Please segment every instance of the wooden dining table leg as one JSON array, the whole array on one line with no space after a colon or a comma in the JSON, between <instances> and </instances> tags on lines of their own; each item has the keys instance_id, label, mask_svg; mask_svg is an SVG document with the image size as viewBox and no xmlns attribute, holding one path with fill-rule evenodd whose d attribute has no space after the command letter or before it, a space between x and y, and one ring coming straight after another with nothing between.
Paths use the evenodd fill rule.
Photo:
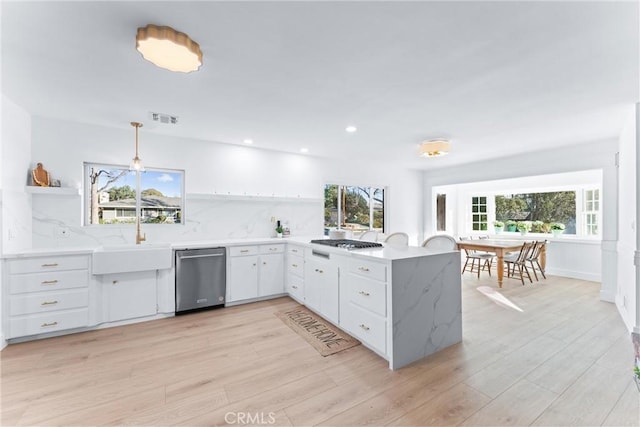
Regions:
<instances>
[{"instance_id":1,"label":"wooden dining table leg","mask_svg":"<svg viewBox=\"0 0 640 427\"><path fill-rule=\"evenodd\" d=\"M496 249L497 263L497 269L498 283L500 288L502 288L504 272L504 251L501 249Z\"/></svg>"}]
</instances>

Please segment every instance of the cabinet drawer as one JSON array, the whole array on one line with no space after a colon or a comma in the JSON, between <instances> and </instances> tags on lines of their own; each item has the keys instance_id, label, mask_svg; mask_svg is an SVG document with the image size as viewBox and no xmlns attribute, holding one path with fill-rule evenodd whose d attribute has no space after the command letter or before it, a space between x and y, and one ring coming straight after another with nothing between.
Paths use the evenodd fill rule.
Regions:
<instances>
[{"instance_id":1,"label":"cabinet drawer","mask_svg":"<svg viewBox=\"0 0 640 427\"><path fill-rule=\"evenodd\" d=\"M87 287L89 279L88 274L88 270L71 270L67 271L55 271L42 273L22 274L17 274L11 275L9 279L10 285L10 293L13 294L32 292L46 291Z\"/></svg>"},{"instance_id":2,"label":"cabinet drawer","mask_svg":"<svg viewBox=\"0 0 640 427\"><path fill-rule=\"evenodd\" d=\"M348 328L351 333L374 349L386 355L386 323L385 319L359 307L350 302L348 307L349 311L348 317Z\"/></svg>"},{"instance_id":3,"label":"cabinet drawer","mask_svg":"<svg viewBox=\"0 0 640 427\"><path fill-rule=\"evenodd\" d=\"M8 269L10 274L30 273L50 271L56 271L80 269L89 269L89 256L79 255L75 256L63 256L37 257L25 259L20 259L10 260L8 263Z\"/></svg>"},{"instance_id":4,"label":"cabinet drawer","mask_svg":"<svg viewBox=\"0 0 640 427\"><path fill-rule=\"evenodd\" d=\"M373 279L385 282L386 280L386 265L379 263L367 261L365 260L355 259L350 262L350 272L359 275Z\"/></svg>"},{"instance_id":5,"label":"cabinet drawer","mask_svg":"<svg viewBox=\"0 0 640 427\"><path fill-rule=\"evenodd\" d=\"M302 257L304 254L304 249L302 246L290 245L289 243L287 251L289 253L288 254Z\"/></svg>"},{"instance_id":6,"label":"cabinet drawer","mask_svg":"<svg viewBox=\"0 0 640 427\"><path fill-rule=\"evenodd\" d=\"M304 258L297 256L288 255L287 260L287 270L289 274L292 274L300 277L300 278L304 277Z\"/></svg>"},{"instance_id":7,"label":"cabinet drawer","mask_svg":"<svg viewBox=\"0 0 640 427\"><path fill-rule=\"evenodd\" d=\"M88 326L88 309L62 311L10 318L9 325L9 330L10 338L39 334L81 327Z\"/></svg>"},{"instance_id":8,"label":"cabinet drawer","mask_svg":"<svg viewBox=\"0 0 640 427\"><path fill-rule=\"evenodd\" d=\"M349 296L350 301L364 308L372 311L382 316L386 316L386 284L378 281L371 280L355 274L349 274L348 280Z\"/></svg>"},{"instance_id":9,"label":"cabinet drawer","mask_svg":"<svg viewBox=\"0 0 640 427\"><path fill-rule=\"evenodd\" d=\"M258 253L258 246L252 245L254 246L237 246L229 247L229 255L232 256L238 256L257 255Z\"/></svg>"},{"instance_id":10,"label":"cabinet drawer","mask_svg":"<svg viewBox=\"0 0 640 427\"><path fill-rule=\"evenodd\" d=\"M277 244L275 245L261 245L259 248L260 253L263 254L280 253L284 253L284 245L282 244Z\"/></svg>"},{"instance_id":11,"label":"cabinet drawer","mask_svg":"<svg viewBox=\"0 0 640 427\"><path fill-rule=\"evenodd\" d=\"M289 274L287 278L287 292L293 297L300 302L304 301L304 283L303 279L295 275Z\"/></svg>"},{"instance_id":12,"label":"cabinet drawer","mask_svg":"<svg viewBox=\"0 0 640 427\"><path fill-rule=\"evenodd\" d=\"M10 301L10 316L40 313L67 309L88 307L88 289L75 290L56 292L48 292L26 295L11 296Z\"/></svg>"}]
</instances>

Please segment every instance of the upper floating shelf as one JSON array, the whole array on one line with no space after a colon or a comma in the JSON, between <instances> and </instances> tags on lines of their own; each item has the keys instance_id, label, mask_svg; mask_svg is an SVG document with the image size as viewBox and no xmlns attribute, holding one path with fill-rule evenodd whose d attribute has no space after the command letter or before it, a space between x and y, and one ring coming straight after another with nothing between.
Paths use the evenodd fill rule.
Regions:
<instances>
[{"instance_id":1,"label":"upper floating shelf","mask_svg":"<svg viewBox=\"0 0 640 427\"><path fill-rule=\"evenodd\" d=\"M273 201L274 202L289 202L312 203L323 203L324 199L320 198L293 197L289 196L283 196L251 195L220 194L194 193L187 193L186 197L187 199L206 200L219 200L242 201L267 202Z\"/></svg>"},{"instance_id":2,"label":"upper floating shelf","mask_svg":"<svg viewBox=\"0 0 640 427\"><path fill-rule=\"evenodd\" d=\"M68 187L51 187L29 186L25 186L25 190L27 193L36 194L56 195L65 196L73 196L80 195L80 189L76 188Z\"/></svg>"}]
</instances>

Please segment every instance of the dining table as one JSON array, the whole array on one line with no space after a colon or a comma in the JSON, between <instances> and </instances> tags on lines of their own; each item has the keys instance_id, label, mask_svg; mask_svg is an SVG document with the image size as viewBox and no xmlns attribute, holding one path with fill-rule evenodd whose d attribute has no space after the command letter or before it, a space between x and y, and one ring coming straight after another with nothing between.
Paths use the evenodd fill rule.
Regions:
<instances>
[{"instance_id":1,"label":"dining table","mask_svg":"<svg viewBox=\"0 0 640 427\"><path fill-rule=\"evenodd\" d=\"M521 240L495 239L479 239L477 240L465 240L457 242L458 249L472 251L483 251L497 254L496 255L497 261L497 267L498 285L502 289L504 273L504 255L511 252L519 252L525 242ZM540 255L540 265L544 272L546 261L546 244L542 248Z\"/></svg>"}]
</instances>

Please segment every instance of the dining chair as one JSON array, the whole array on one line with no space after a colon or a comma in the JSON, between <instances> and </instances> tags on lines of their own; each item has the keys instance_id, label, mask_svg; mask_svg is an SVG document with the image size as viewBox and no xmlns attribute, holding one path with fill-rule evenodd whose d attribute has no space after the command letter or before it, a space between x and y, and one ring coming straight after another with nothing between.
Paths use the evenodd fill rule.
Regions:
<instances>
[{"instance_id":1,"label":"dining chair","mask_svg":"<svg viewBox=\"0 0 640 427\"><path fill-rule=\"evenodd\" d=\"M474 250L464 249L466 257L465 263L462 269L461 275L466 271L473 273L476 272L479 279L481 270L486 270L491 277L491 270L494 254L482 251L478 251ZM471 238L461 236L458 238L462 241L471 240ZM471 261L471 264L468 262Z\"/></svg>"},{"instance_id":2,"label":"dining chair","mask_svg":"<svg viewBox=\"0 0 640 427\"><path fill-rule=\"evenodd\" d=\"M541 265L539 260L542 250L545 246L547 242L546 240L540 241L535 242L534 246L530 252L527 261L530 265L533 271L536 281L539 281L538 276L536 270L540 272L543 278L546 279L546 276L544 270Z\"/></svg>"},{"instance_id":3,"label":"dining chair","mask_svg":"<svg viewBox=\"0 0 640 427\"><path fill-rule=\"evenodd\" d=\"M457 250L457 244L456 240L452 236L443 234L439 234L430 237L425 240L422 244L422 246L429 249L446 250Z\"/></svg>"},{"instance_id":4,"label":"dining chair","mask_svg":"<svg viewBox=\"0 0 640 427\"><path fill-rule=\"evenodd\" d=\"M523 286L524 286L524 273L526 273L529 280L532 284L532 279L526 264L530 253L536 242L524 242L519 252L514 255L508 255L504 257L504 261L507 272L507 277L513 277L515 274L516 267L518 268L519 276Z\"/></svg>"},{"instance_id":5,"label":"dining chair","mask_svg":"<svg viewBox=\"0 0 640 427\"><path fill-rule=\"evenodd\" d=\"M388 235L384 241L384 243L387 243L392 245L401 246L408 246L408 241L409 237L407 233L401 232L396 232L389 235Z\"/></svg>"},{"instance_id":6,"label":"dining chair","mask_svg":"<svg viewBox=\"0 0 640 427\"><path fill-rule=\"evenodd\" d=\"M366 230L368 231L364 231L359 237L359 240L371 242L376 242L378 237L378 231L372 230Z\"/></svg>"}]
</instances>

